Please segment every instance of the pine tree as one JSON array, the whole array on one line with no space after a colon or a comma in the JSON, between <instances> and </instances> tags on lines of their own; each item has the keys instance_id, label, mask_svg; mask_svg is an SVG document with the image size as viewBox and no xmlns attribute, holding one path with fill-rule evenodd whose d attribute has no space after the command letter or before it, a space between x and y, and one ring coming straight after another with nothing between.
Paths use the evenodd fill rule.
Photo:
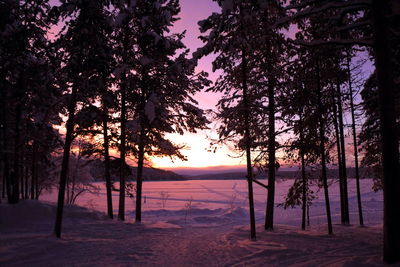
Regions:
<instances>
[{"instance_id":1,"label":"pine tree","mask_svg":"<svg viewBox=\"0 0 400 267\"><path fill-rule=\"evenodd\" d=\"M48 1L26 1L22 2L16 1L1 1L0 35L0 61L2 66L0 71L1 101L2 107L0 112L1 116L1 135L0 148L3 184L3 196L6 190L9 203L17 203L20 195L25 198L28 180L23 178L23 170L28 168L23 167L26 159L23 152L27 149L28 137L22 134L32 122L25 118L31 114L30 105L33 98L42 91L48 89L52 82L50 62L50 53L47 53L48 41L45 37L50 24L47 15L49 7Z\"/></svg>"},{"instance_id":2,"label":"pine tree","mask_svg":"<svg viewBox=\"0 0 400 267\"><path fill-rule=\"evenodd\" d=\"M214 13L206 19L199 22L201 32L204 33L210 30L208 36L202 36L201 39L205 42L205 46L196 52L195 57L199 57L214 52L217 56L213 63L213 69L221 69L225 72L217 81L211 90L217 92L223 92L225 97L218 102L219 110L217 116L221 120L222 124L219 129L220 140L237 142L235 147L244 152L246 160L249 202L250 220L250 239L256 238L253 196L253 169L251 155L251 149L254 148L254 130L252 130L254 123L250 118L254 118L255 89L250 80L251 74L254 70L249 67L248 62L252 47L250 43L252 28L254 21L252 21L252 11L253 5L248 1L217 1L222 8L222 13Z\"/></svg>"},{"instance_id":3,"label":"pine tree","mask_svg":"<svg viewBox=\"0 0 400 267\"><path fill-rule=\"evenodd\" d=\"M398 47L400 37L392 34L399 31L399 25L395 21L399 19L399 3L395 1L380 1L372 0L372 8L374 32L374 48L376 63L376 71L378 83L379 104L382 142L382 155L384 198L384 260L389 263L400 262L400 230L398 227L400 220L397 211L397 204L400 199L400 187L399 144L398 126L396 120L396 103L400 102L396 96L396 88L394 79L399 73L399 65L394 63L392 60L399 51Z\"/></svg>"},{"instance_id":4,"label":"pine tree","mask_svg":"<svg viewBox=\"0 0 400 267\"><path fill-rule=\"evenodd\" d=\"M332 3L328 1L315 8L312 1L292 1L293 5L287 8L295 10L293 15L284 21L289 21L295 18L304 17L334 9L338 9L342 15L334 18L332 20L344 19L348 13L364 14L354 21L347 22L342 29L350 32L349 37L341 37L333 39L318 39L312 40L311 45L338 44L356 44L366 46L373 46L378 85L380 118L380 130L382 138L382 152L384 191L384 260L389 263L400 261L400 230L396 225L400 224L397 218L395 203L399 202L400 195L399 176L400 169L398 160L399 156L398 137L396 124L396 94L394 78L398 76L399 66L395 60L399 45L398 27L399 12L398 1L389 0L385 1L372 0L370 4L364 1L349 0ZM353 32L360 33L360 35L352 35Z\"/></svg>"},{"instance_id":5,"label":"pine tree","mask_svg":"<svg viewBox=\"0 0 400 267\"><path fill-rule=\"evenodd\" d=\"M218 92L224 92L225 96L219 103L218 117L223 123L219 130L221 142L232 141L236 142L236 147L246 154L247 173L249 196L251 230L251 238L255 237L252 203L252 197L253 165L257 165L261 170L268 169L268 196L265 229L273 229L273 223L275 187L275 172L278 166L275 155L277 147L276 139L278 132L275 128L277 108L275 99L281 86L278 77L282 75L285 46L283 35L271 27L283 12L279 3L267 1L217 1L222 8L222 14L215 13L205 20L199 23L203 32L211 30L208 36L201 37L206 45L197 52L201 55L213 52L219 54L213 64L215 69L222 69L225 73L217 82L212 90ZM258 153L253 159L251 155L253 151Z\"/></svg>"},{"instance_id":6,"label":"pine tree","mask_svg":"<svg viewBox=\"0 0 400 267\"><path fill-rule=\"evenodd\" d=\"M114 20L115 34L115 45L117 65L113 73L119 88L119 110L120 114L119 118L120 128L120 145L119 143L120 160L119 173L120 171L119 181L120 185L119 192L118 219L123 221L125 218L125 201L126 181L125 172L127 149L126 139L127 137L128 108L129 100L135 102L137 99L137 94L135 88L132 87L137 82L133 79L131 70L133 69L136 50L135 44L137 41L135 37L137 29L133 21L134 19L134 11L136 7L136 1L126 0L128 1L122 1L117 4L118 13Z\"/></svg>"},{"instance_id":7,"label":"pine tree","mask_svg":"<svg viewBox=\"0 0 400 267\"><path fill-rule=\"evenodd\" d=\"M372 73L370 77L367 79L361 92L362 101L361 103L365 118L363 125L359 134L359 142L364 155L361 162L361 166L368 168L368 175L373 178L374 182L373 187L374 191L382 190L383 186L382 182L383 178L382 171L382 156L380 152L381 148L381 136L380 129L378 89L376 73Z\"/></svg>"},{"instance_id":8,"label":"pine tree","mask_svg":"<svg viewBox=\"0 0 400 267\"><path fill-rule=\"evenodd\" d=\"M314 79L309 68L309 60L307 60L307 49L292 47L292 52L297 58L287 67L287 72L292 74L287 79L286 86L281 96L280 100L282 108L281 115L289 128L295 137L287 140L285 144L285 154L286 161L290 164L300 164L300 177L296 179L293 185L289 190L284 205L285 208L302 204L302 229L305 231L308 211L315 197L309 186L312 184L310 169L316 167L319 155L318 138L318 129L315 123L316 119L314 97L309 97L315 95L312 90Z\"/></svg>"},{"instance_id":9,"label":"pine tree","mask_svg":"<svg viewBox=\"0 0 400 267\"><path fill-rule=\"evenodd\" d=\"M195 61L187 59L188 51L182 41L184 34L170 34L169 29L177 19L180 10L179 1L171 1L167 2L155 0L153 1L138 1L134 10L137 41L137 50L133 67L136 73L138 100L134 107L133 119L129 128L130 139L136 148L138 161L137 165L136 206L136 221L141 222L141 209L143 172L146 156L164 156L184 158L180 151L181 147L166 138L166 133L177 133L182 134L186 131L194 132L198 129L204 129L207 121L201 109L196 107L197 102L190 96L209 84L204 73L195 74ZM179 49L184 51L178 55Z\"/></svg>"},{"instance_id":10,"label":"pine tree","mask_svg":"<svg viewBox=\"0 0 400 267\"><path fill-rule=\"evenodd\" d=\"M64 1L61 6L54 9L54 13L59 15L64 19L68 17L71 19L66 21L67 29L62 34L58 41L59 45L65 52L63 57L64 63L63 72L67 99L66 110L67 121L63 155L61 170L56 219L55 226L55 233L57 237L61 237L61 229L65 194L71 146L73 140L76 123L75 118L78 103L85 105L89 99L95 99L99 82L103 78L104 65L98 63L106 58L104 47L104 27L109 23L106 14L109 1L91 1L85 0L80 2L72 1Z\"/></svg>"},{"instance_id":11,"label":"pine tree","mask_svg":"<svg viewBox=\"0 0 400 267\"><path fill-rule=\"evenodd\" d=\"M356 179L357 200L359 215L359 223L362 227L364 224L362 205L361 197L360 180L359 162L358 149L357 135L356 126L356 120L354 100L353 84L352 77L351 68L351 64L350 49L346 49L346 66L348 74L348 83L349 95L350 105L351 119L351 123L353 139L353 145L355 165Z\"/></svg>"}]
</instances>

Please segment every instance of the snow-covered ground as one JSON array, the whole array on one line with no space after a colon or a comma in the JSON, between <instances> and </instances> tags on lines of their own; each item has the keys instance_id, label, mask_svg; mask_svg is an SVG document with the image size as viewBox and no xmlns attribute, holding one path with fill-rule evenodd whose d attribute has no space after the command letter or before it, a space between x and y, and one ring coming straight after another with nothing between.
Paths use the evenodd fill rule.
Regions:
<instances>
[{"instance_id":1,"label":"snow-covered ground","mask_svg":"<svg viewBox=\"0 0 400 267\"><path fill-rule=\"evenodd\" d=\"M349 180L349 195L352 226L341 226L338 184L332 181L330 193L334 225L334 236L327 236L324 200L321 193L310 209L311 227L306 231L300 231L301 213L300 208L284 210L281 206L276 208L274 231L265 232L262 228L265 209L266 190L255 185L255 200L256 218L259 225L257 241L248 241L247 182L235 180L213 181L144 182L144 191L142 224L134 224L134 200L127 198L127 219L125 223L107 219L104 214L106 207L104 185L99 183L100 191L98 195L85 194L76 201L79 206L66 206L63 227L63 237L60 241L51 235L55 214L54 202L56 198L55 192L45 194L42 198L44 202L24 201L14 206L0 203L0 266L41 266L45 265L72 266L112 265L121 266L284 266L290 265L303 266L370 266L381 265L382 235L382 192L375 193L371 190L372 180L362 180L363 205L366 227L357 226L357 211L354 180ZM277 182L276 203L281 203L293 180L281 180ZM117 212L117 192L114 196L114 211Z\"/></svg>"}]
</instances>

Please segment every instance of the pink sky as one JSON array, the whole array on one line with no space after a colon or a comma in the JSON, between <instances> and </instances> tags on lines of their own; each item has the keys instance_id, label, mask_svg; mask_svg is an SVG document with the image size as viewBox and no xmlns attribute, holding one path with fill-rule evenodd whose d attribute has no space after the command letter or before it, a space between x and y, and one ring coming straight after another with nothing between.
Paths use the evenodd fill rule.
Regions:
<instances>
[{"instance_id":1,"label":"pink sky","mask_svg":"<svg viewBox=\"0 0 400 267\"><path fill-rule=\"evenodd\" d=\"M214 12L218 12L220 9L216 3L210 0L201 0L197 1L189 0L181 0L181 11L180 18L182 19L175 23L173 31L181 32L186 30L186 37L183 41L191 51L191 54L204 44L198 38L200 31L197 22L206 18ZM210 93L199 93L196 97L201 107L205 109L210 109L214 107L218 100L218 97ZM208 77L214 82L218 76L219 72L213 73L211 63L215 56L211 55L200 60L197 68L199 71L203 70L208 72L210 76Z\"/></svg>"},{"instance_id":2,"label":"pink sky","mask_svg":"<svg viewBox=\"0 0 400 267\"><path fill-rule=\"evenodd\" d=\"M209 130L201 131L195 134L186 134L182 136L175 134L166 136L178 144L186 144L188 148L183 151L188 160L184 161L178 160L172 161L168 158L152 158L153 167L168 168L200 168L214 166L224 166L231 167L237 165L242 165L246 162L241 158L235 158L235 153L231 151L225 146L219 147L215 153L208 152L210 145L210 138L217 138L217 134L215 130L215 123L212 123ZM191 51L191 54L204 44L197 38L200 34L198 21L205 19L214 12L219 12L220 8L213 0L180 0L181 6L180 20L175 23L172 32L181 32L186 30L186 35L184 42ZM220 97L220 94L202 92L195 95L195 99L199 102L199 106L204 109L214 109L216 104ZM211 55L201 59L197 68L200 71L204 70L209 73L209 78L214 82L221 72L212 72L212 62L215 56ZM53 4L59 2L56 0L50 0ZM134 159L129 159L133 164Z\"/></svg>"},{"instance_id":3,"label":"pink sky","mask_svg":"<svg viewBox=\"0 0 400 267\"><path fill-rule=\"evenodd\" d=\"M226 146L220 147L215 153L207 152L210 142L209 137L217 138L215 130L213 130L215 122L210 125L210 130L201 131L196 134L185 134L184 136L174 135L169 136L174 142L187 144L190 148L182 152L187 156L188 161L183 161L177 160L173 162L168 158L155 158L152 160L155 167L169 168L190 167L203 167L227 165L225 166L240 165L244 163L242 159L232 157L235 153L230 151ZM190 48L192 53L204 44L197 38L200 34L198 21L205 19L214 12L218 12L220 9L216 3L210 0L180 0L181 6L180 19L175 25L172 31L179 32L186 30L186 37L183 42ZM199 102L199 106L204 109L213 109L219 98L219 94L202 92L195 95L195 99ZM211 55L200 60L197 69L207 71L211 80L215 81L220 72L212 73L212 61L215 56Z\"/></svg>"}]
</instances>

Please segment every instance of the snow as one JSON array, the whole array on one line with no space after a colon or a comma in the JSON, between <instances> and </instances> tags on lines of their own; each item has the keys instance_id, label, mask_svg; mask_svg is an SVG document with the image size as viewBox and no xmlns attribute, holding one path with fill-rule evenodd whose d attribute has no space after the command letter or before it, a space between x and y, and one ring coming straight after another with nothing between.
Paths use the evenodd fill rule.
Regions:
<instances>
[{"instance_id":1,"label":"snow","mask_svg":"<svg viewBox=\"0 0 400 267\"><path fill-rule=\"evenodd\" d=\"M148 16L143 16L145 17L141 18L141 25L144 29L146 26L149 22L150 21Z\"/></svg>"},{"instance_id":2,"label":"snow","mask_svg":"<svg viewBox=\"0 0 400 267\"><path fill-rule=\"evenodd\" d=\"M125 20L128 16L128 14L124 12L122 12L118 14L115 19L113 25L114 27L118 27L122 25Z\"/></svg>"},{"instance_id":3,"label":"snow","mask_svg":"<svg viewBox=\"0 0 400 267\"><path fill-rule=\"evenodd\" d=\"M159 42L160 41L162 40L161 36L156 33L152 31L149 31L145 33L147 34L145 35L152 36L154 41L154 45L157 45Z\"/></svg>"},{"instance_id":4,"label":"snow","mask_svg":"<svg viewBox=\"0 0 400 267\"><path fill-rule=\"evenodd\" d=\"M258 2L259 6L263 9L266 9L268 6L268 1L266 0L258 0Z\"/></svg>"},{"instance_id":5,"label":"snow","mask_svg":"<svg viewBox=\"0 0 400 267\"><path fill-rule=\"evenodd\" d=\"M158 10L159 8L160 10L161 4L159 2L155 2L154 4L154 8Z\"/></svg>"},{"instance_id":6,"label":"snow","mask_svg":"<svg viewBox=\"0 0 400 267\"><path fill-rule=\"evenodd\" d=\"M152 94L146 103L145 108L145 114L151 124L153 122L156 116L156 112L155 109L157 101L157 99L154 94Z\"/></svg>"},{"instance_id":7,"label":"snow","mask_svg":"<svg viewBox=\"0 0 400 267\"><path fill-rule=\"evenodd\" d=\"M167 24L168 23L171 21L172 16L170 11L168 10L164 10L162 13L163 16Z\"/></svg>"},{"instance_id":8,"label":"snow","mask_svg":"<svg viewBox=\"0 0 400 267\"><path fill-rule=\"evenodd\" d=\"M228 12L233 11L234 7L234 0L223 0L222 3L222 13L224 14Z\"/></svg>"},{"instance_id":9,"label":"snow","mask_svg":"<svg viewBox=\"0 0 400 267\"><path fill-rule=\"evenodd\" d=\"M212 30L209 35L208 38L209 42L213 40L214 40L214 39L216 36L216 32L213 30Z\"/></svg>"},{"instance_id":10,"label":"snow","mask_svg":"<svg viewBox=\"0 0 400 267\"><path fill-rule=\"evenodd\" d=\"M104 184L100 183L101 191L96 195L88 193L79 198L76 206L65 206L62 240L55 238L52 234L55 212L54 204L57 195L55 191L46 193L40 201L23 201L15 205L0 204L0 266L39 266L48 265L75 266L110 265L123 266L249 266L381 266L382 236L382 192L375 193L371 190L372 180L362 180L362 195L366 226L361 228L357 224L356 202L354 180L349 179L349 188L351 220L353 226L339 226L340 219L338 183L333 183L330 190L334 228L334 236L327 235L323 198L322 193L312 206L310 212L311 226L305 231L300 230L300 209L285 210L279 206L275 210L275 230L266 232L262 229L264 214L266 193L263 188L255 187L255 204L257 224L257 241L249 241L248 214L246 192L246 181L238 180L210 181L188 181L144 182L143 191L143 223L134 223L134 199L127 198L127 222L108 219L105 215L106 208ZM293 180L278 180L276 203L282 201ZM113 191L114 213L117 213L118 193Z\"/></svg>"},{"instance_id":11,"label":"snow","mask_svg":"<svg viewBox=\"0 0 400 267\"><path fill-rule=\"evenodd\" d=\"M114 69L113 74L116 78L120 78L123 73L128 71L129 69L128 65L122 64L118 66Z\"/></svg>"},{"instance_id":12,"label":"snow","mask_svg":"<svg viewBox=\"0 0 400 267\"><path fill-rule=\"evenodd\" d=\"M139 120L128 120L126 123L126 128L130 131L134 133L141 131L141 127L139 122L137 121Z\"/></svg>"},{"instance_id":13,"label":"snow","mask_svg":"<svg viewBox=\"0 0 400 267\"><path fill-rule=\"evenodd\" d=\"M155 119L155 106L153 102L152 101L148 101L145 106L145 112L146 116L148 119L150 123Z\"/></svg>"},{"instance_id":14,"label":"snow","mask_svg":"<svg viewBox=\"0 0 400 267\"><path fill-rule=\"evenodd\" d=\"M203 28L206 24L208 20L204 19L206 20L202 20L198 21L198 26L199 24L200 28Z\"/></svg>"},{"instance_id":15,"label":"snow","mask_svg":"<svg viewBox=\"0 0 400 267\"><path fill-rule=\"evenodd\" d=\"M136 7L137 3L137 0L130 0L130 7L132 8Z\"/></svg>"},{"instance_id":16,"label":"snow","mask_svg":"<svg viewBox=\"0 0 400 267\"><path fill-rule=\"evenodd\" d=\"M139 59L140 64L144 66L146 66L152 63L153 63L154 60L146 56L141 56Z\"/></svg>"}]
</instances>

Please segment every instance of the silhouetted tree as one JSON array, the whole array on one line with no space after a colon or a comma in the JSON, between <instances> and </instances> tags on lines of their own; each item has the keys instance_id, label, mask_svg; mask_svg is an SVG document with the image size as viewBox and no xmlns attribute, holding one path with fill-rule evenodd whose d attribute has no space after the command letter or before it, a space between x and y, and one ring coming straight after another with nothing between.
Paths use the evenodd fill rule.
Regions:
<instances>
[{"instance_id":1,"label":"silhouetted tree","mask_svg":"<svg viewBox=\"0 0 400 267\"><path fill-rule=\"evenodd\" d=\"M182 146L175 144L164 136L168 133L184 134L185 131L194 132L198 129L204 129L208 121L203 114L203 111L195 106L197 102L190 96L209 84L204 72L195 74L196 61L187 59L188 51L182 41L184 34L170 34L169 29L177 19L180 10L179 1L170 1L166 2L157 0L152 1L138 1L134 12L135 16L134 22L137 29L137 51L135 57L136 61L134 67L136 74L138 93L138 100L134 107L133 120L129 128L130 137L136 147L138 162L137 168L136 203L136 221L141 222L141 211L142 191L143 169L146 155L153 156L165 156L185 158L180 152ZM179 53L179 49L184 51Z\"/></svg>"},{"instance_id":2,"label":"silhouetted tree","mask_svg":"<svg viewBox=\"0 0 400 267\"><path fill-rule=\"evenodd\" d=\"M400 261L400 230L397 226L400 222L396 212L396 205L399 201L400 195L399 178L400 174L399 159L398 132L396 122L396 102L397 102L394 78L398 76L399 65L395 61L399 48L399 37L397 33L399 29L398 20L400 16L399 11L400 10L398 1L389 0L383 1L373 0L367 1L348 0L350 1L338 1L334 3L327 1L322 1L320 5L315 8L314 1L292 1L292 5L288 9L295 10L294 14L286 19L286 21L301 17L307 17L313 14L325 12L337 8L342 16L332 17L333 21L342 20L350 13L359 12L358 19L345 23L342 29L351 32L349 36L330 39L315 39L308 43L309 45L340 44L345 44L373 46L378 85L380 122L380 130L382 138L382 156L384 195L384 260L389 263ZM355 32L362 35L351 35Z\"/></svg>"},{"instance_id":3,"label":"silhouetted tree","mask_svg":"<svg viewBox=\"0 0 400 267\"><path fill-rule=\"evenodd\" d=\"M46 133L52 132L49 127L44 127L50 122L41 120L46 107L53 103L54 97L53 77L56 66L52 60L53 53L46 38L46 33L49 28L50 21L48 17L49 6L48 1L1 1L0 6L1 13L0 28L1 37L0 42L0 83L1 91L0 96L1 108L0 112L1 130L0 153L4 196L6 191L10 203L17 203L20 196L27 197L28 181L28 170L26 162L28 158L21 153L27 151L32 141L32 136L22 134L36 125L45 129ZM45 94L48 89L47 98L42 100L43 107L37 103L37 97Z\"/></svg>"},{"instance_id":4,"label":"silhouetted tree","mask_svg":"<svg viewBox=\"0 0 400 267\"><path fill-rule=\"evenodd\" d=\"M100 63L107 62L107 56L104 43L106 33L105 29L110 22L107 18L107 7L111 1L91 1L86 0L78 2L72 1L64 1L61 6L53 9L55 14L64 19L69 18L66 22L66 30L62 32L58 42L60 48L65 52L63 56L63 72L65 85L66 107L65 114L67 117L65 139L62 164L61 168L57 210L55 226L55 233L57 237L61 237L61 230L64 202L65 193L68 171L70 152L76 124L75 117L78 105L85 105L89 99L94 99L98 91L98 86L105 86L102 79L104 79L103 72L105 65Z\"/></svg>"}]
</instances>

